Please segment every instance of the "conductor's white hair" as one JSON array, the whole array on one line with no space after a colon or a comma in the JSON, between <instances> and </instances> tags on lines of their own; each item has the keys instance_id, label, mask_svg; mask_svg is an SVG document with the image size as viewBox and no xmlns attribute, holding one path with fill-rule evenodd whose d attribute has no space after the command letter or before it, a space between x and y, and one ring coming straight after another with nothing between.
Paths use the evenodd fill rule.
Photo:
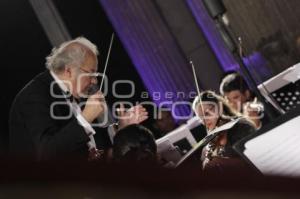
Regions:
<instances>
[{"instance_id":1,"label":"conductor's white hair","mask_svg":"<svg viewBox=\"0 0 300 199\"><path fill-rule=\"evenodd\" d=\"M98 51L96 45L91 42L87 39L83 37L78 37L76 39L62 43L58 48L53 48L51 53L50 55L46 57L46 68L56 73L59 73L64 70L65 66L78 67L84 62L87 52L90 51L96 56L98 55Z\"/></svg>"}]
</instances>

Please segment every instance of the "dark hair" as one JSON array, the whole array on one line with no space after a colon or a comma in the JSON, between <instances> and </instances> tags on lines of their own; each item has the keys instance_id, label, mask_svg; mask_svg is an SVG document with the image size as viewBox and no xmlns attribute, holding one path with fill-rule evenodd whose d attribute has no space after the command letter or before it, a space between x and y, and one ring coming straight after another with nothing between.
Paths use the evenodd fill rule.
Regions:
<instances>
[{"instance_id":1,"label":"dark hair","mask_svg":"<svg viewBox=\"0 0 300 199\"><path fill-rule=\"evenodd\" d=\"M241 116L240 114L232 109L230 105L226 102L224 98L216 94L215 92L211 91L205 91L201 93L200 98L199 97L197 96L194 101L193 106L194 111L196 111L196 108L200 102L200 100L201 98L202 103L207 102L212 102L218 105L219 109L221 109L223 110L221 115L220 116L220 122L225 121L225 122L229 120L234 119Z\"/></svg>"},{"instance_id":2,"label":"dark hair","mask_svg":"<svg viewBox=\"0 0 300 199\"><path fill-rule=\"evenodd\" d=\"M150 130L140 125L134 124L126 127L117 132L116 136L114 137L113 152L113 157L115 161L120 162L126 162L130 163L141 162L155 162L156 158L157 148L155 140Z\"/></svg>"},{"instance_id":3,"label":"dark hair","mask_svg":"<svg viewBox=\"0 0 300 199\"><path fill-rule=\"evenodd\" d=\"M225 76L222 80L220 84L220 94L223 95L224 95L225 92L230 92L236 90L240 91L241 93L245 93L245 91L249 90L249 88L246 82L242 76L240 74L236 73L232 73Z\"/></svg>"}]
</instances>

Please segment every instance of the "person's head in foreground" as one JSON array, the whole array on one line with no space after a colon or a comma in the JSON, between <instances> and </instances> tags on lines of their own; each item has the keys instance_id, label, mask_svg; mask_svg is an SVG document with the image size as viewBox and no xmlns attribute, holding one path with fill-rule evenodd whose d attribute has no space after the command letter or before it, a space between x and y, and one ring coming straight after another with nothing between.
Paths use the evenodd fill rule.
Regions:
<instances>
[{"instance_id":1,"label":"person's head in foreground","mask_svg":"<svg viewBox=\"0 0 300 199\"><path fill-rule=\"evenodd\" d=\"M150 130L149 130L143 126L134 124L128 126L124 128L119 131L114 138L113 151L113 157L115 162L120 162L133 164L138 163L151 163L155 164L157 160L157 147L153 136Z\"/></svg>"}]
</instances>

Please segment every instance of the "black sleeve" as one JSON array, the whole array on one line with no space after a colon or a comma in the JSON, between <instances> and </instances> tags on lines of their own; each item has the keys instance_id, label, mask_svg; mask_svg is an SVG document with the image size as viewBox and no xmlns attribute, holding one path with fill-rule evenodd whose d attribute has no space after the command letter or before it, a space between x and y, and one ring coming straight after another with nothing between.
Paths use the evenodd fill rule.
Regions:
<instances>
[{"instance_id":1,"label":"black sleeve","mask_svg":"<svg viewBox=\"0 0 300 199\"><path fill-rule=\"evenodd\" d=\"M108 149L112 147L112 143L109 136L108 132L108 128L107 127L105 128L97 127L99 128L95 128L96 132L96 134L94 136L95 141L98 149L100 149L104 150Z\"/></svg>"},{"instance_id":2,"label":"black sleeve","mask_svg":"<svg viewBox=\"0 0 300 199\"><path fill-rule=\"evenodd\" d=\"M253 124L249 121L245 119L241 119L238 123L233 126L228 132L228 140L230 145L232 146L237 142L243 138L255 132L256 130Z\"/></svg>"},{"instance_id":3,"label":"black sleeve","mask_svg":"<svg viewBox=\"0 0 300 199\"><path fill-rule=\"evenodd\" d=\"M34 146L37 150L38 156L38 160L47 160L51 159L74 152L81 148L86 147L86 144L89 140L89 138L85 132L83 127L79 125L77 120L73 115L69 120L59 121L51 117L50 109L51 105L51 101L45 97L38 95L33 95L24 100L22 104L21 111L24 122L29 133L33 141Z\"/></svg>"}]
</instances>

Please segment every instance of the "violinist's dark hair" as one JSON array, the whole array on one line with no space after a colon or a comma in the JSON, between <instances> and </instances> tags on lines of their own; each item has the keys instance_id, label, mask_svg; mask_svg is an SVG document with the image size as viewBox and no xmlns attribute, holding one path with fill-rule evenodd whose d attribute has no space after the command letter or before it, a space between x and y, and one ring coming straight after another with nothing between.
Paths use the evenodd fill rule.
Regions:
<instances>
[{"instance_id":1,"label":"violinist's dark hair","mask_svg":"<svg viewBox=\"0 0 300 199\"><path fill-rule=\"evenodd\" d=\"M234 110L226 101L222 96L216 94L215 92L211 91L207 90L209 91L205 91L200 94L200 98L198 95L194 100L193 105L193 109L196 114L197 112L197 107L198 109L201 104L200 103L204 104L208 102L211 103L212 103L218 106L218 110L222 110L220 117L220 120L222 120L226 121L234 119L238 117L241 117L241 114L235 111Z\"/></svg>"},{"instance_id":2,"label":"violinist's dark hair","mask_svg":"<svg viewBox=\"0 0 300 199\"><path fill-rule=\"evenodd\" d=\"M237 73L232 73L227 75L221 80L220 86L219 91L220 89L220 94L224 96L224 93L233 91L237 90L241 92L241 93L245 93L245 91L249 90L247 83L241 75Z\"/></svg>"},{"instance_id":3,"label":"violinist's dark hair","mask_svg":"<svg viewBox=\"0 0 300 199\"><path fill-rule=\"evenodd\" d=\"M146 162L155 162L156 158L157 148L155 140L150 130L141 125L134 124L126 127L122 129L118 132L114 138L113 151L113 157L116 162L125 162L129 163Z\"/></svg>"}]
</instances>

